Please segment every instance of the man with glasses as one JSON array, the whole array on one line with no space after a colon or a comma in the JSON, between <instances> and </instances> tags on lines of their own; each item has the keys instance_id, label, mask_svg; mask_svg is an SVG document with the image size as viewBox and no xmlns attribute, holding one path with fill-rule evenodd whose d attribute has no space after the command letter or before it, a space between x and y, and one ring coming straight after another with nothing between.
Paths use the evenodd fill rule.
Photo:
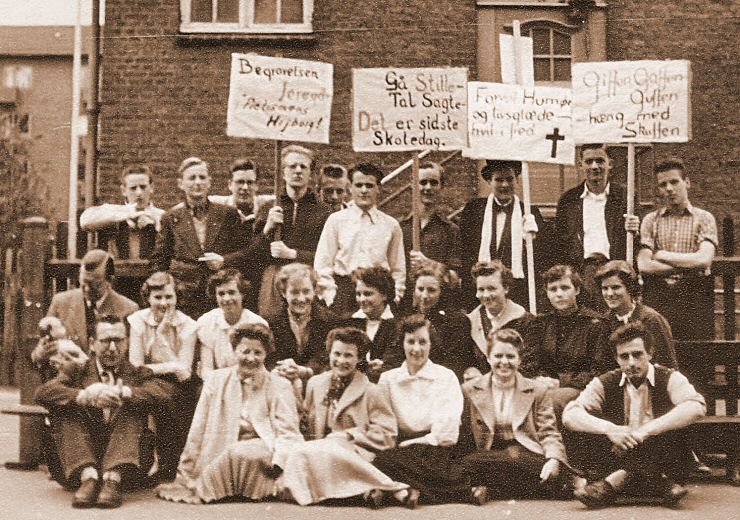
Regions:
<instances>
[{"instance_id":1,"label":"man with glasses","mask_svg":"<svg viewBox=\"0 0 740 520\"><path fill-rule=\"evenodd\" d=\"M347 207L347 203L349 192L349 184L346 167L336 164L329 164L322 167L320 171L319 182L319 191L322 202L331 208L333 212L339 211Z\"/></svg>"},{"instance_id":2,"label":"man with glasses","mask_svg":"<svg viewBox=\"0 0 740 520\"><path fill-rule=\"evenodd\" d=\"M419 176L419 188L421 197L420 218L420 250L413 250L413 214L400 222L403 235L404 248L407 262L407 271L415 269L426 260L430 259L442 263L456 272L460 269L459 228L443 216L439 207L439 201L444 182L444 168L436 162L425 162L420 165Z\"/></svg>"},{"instance_id":3,"label":"man with glasses","mask_svg":"<svg viewBox=\"0 0 740 520\"><path fill-rule=\"evenodd\" d=\"M75 360L85 364L73 374L67 373L44 384L36 392L36 401L48 409L55 446L63 472L63 485L69 489L77 488L71 505L76 508L118 508L122 502L121 482L140 482L153 463L151 435L146 428L148 414L165 404L171 389L148 368L132 366L128 360L128 329L126 320L113 315L104 315L97 318L92 346L94 354L90 359L80 352Z\"/></svg>"}]
</instances>

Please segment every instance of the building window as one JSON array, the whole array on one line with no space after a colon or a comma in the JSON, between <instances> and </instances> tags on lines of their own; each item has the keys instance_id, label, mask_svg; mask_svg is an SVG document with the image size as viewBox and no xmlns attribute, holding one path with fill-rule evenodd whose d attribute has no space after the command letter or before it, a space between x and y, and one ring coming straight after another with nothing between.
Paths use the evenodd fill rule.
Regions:
<instances>
[{"instance_id":1,"label":"building window","mask_svg":"<svg viewBox=\"0 0 740 520\"><path fill-rule=\"evenodd\" d=\"M570 34L552 27L536 25L531 27L525 33L533 39L534 76L536 82L569 82L571 78L572 46Z\"/></svg>"},{"instance_id":2,"label":"building window","mask_svg":"<svg viewBox=\"0 0 740 520\"><path fill-rule=\"evenodd\" d=\"M180 0L181 8L181 32L186 33L312 33L311 20L314 0Z\"/></svg>"}]
</instances>

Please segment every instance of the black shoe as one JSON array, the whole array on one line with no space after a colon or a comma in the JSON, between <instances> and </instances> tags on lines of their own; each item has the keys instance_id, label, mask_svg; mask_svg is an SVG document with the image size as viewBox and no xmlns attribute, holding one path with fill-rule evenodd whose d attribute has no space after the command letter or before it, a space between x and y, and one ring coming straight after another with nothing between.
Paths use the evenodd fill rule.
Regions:
<instances>
[{"instance_id":1,"label":"black shoe","mask_svg":"<svg viewBox=\"0 0 740 520\"><path fill-rule=\"evenodd\" d=\"M109 509L121 507L122 502L121 483L113 480L105 480L98 496L96 505L98 508Z\"/></svg>"},{"instance_id":2,"label":"black shoe","mask_svg":"<svg viewBox=\"0 0 740 520\"><path fill-rule=\"evenodd\" d=\"M373 489L362 496L367 507L373 509L377 509L381 508L385 497L383 490L377 489Z\"/></svg>"},{"instance_id":3,"label":"black shoe","mask_svg":"<svg viewBox=\"0 0 740 520\"><path fill-rule=\"evenodd\" d=\"M476 505L481 506L485 505L489 500L489 491L487 486L482 485L480 486L475 486L471 488L471 494L470 498L472 504Z\"/></svg>"},{"instance_id":4,"label":"black shoe","mask_svg":"<svg viewBox=\"0 0 740 520\"><path fill-rule=\"evenodd\" d=\"M687 495L688 491L687 489L679 484L671 482L667 482L667 486L662 495L663 501L663 505L667 507L676 507L681 500Z\"/></svg>"},{"instance_id":5,"label":"black shoe","mask_svg":"<svg viewBox=\"0 0 740 520\"><path fill-rule=\"evenodd\" d=\"M413 488L409 488L408 493L401 504L408 509L412 509L412 510L416 508L419 502L420 494L419 490Z\"/></svg>"},{"instance_id":6,"label":"black shoe","mask_svg":"<svg viewBox=\"0 0 740 520\"><path fill-rule=\"evenodd\" d=\"M75 493L73 498L72 507L77 508L90 508L95 506L97 496L98 496L99 483L98 479L89 478L83 481L78 489Z\"/></svg>"},{"instance_id":7,"label":"black shoe","mask_svg":"<svg viewBox=\"0 0 740 520\"><path fill-rule=\"evenodd\" d=\"M593 509L605 507L614 503L618 493L606 480L600 480L593 483L586 484L583 488L575 490L574 497L588 507Z\"/></svg>"}]
</instances>

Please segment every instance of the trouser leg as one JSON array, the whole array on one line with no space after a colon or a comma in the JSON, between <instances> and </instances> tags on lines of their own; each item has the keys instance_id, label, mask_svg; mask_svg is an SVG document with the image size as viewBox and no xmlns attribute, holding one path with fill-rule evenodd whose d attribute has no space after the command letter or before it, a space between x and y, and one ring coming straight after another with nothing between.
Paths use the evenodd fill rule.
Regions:
<instances>
[{"instance_id":1,"label":"trouser leg","mask_svg":"<svg viewBox=\"0 0 740 520\"><path fill-rule=\"evenodd\" d=\"M100 449L98 436L93 435L94 422L83 409L71 411L62 415L52 415L51 420L52 435L64 476L68 484L74 487L75 483L79 483L79 473L84 467L97 465L98 455Z\"/></svg>"},{"instance_id":2,"label":"trouser leg","mask_svg":"<svg viewBox=\"0 0 740 520\"><path fill-rule=\"evenodd\" d=\"M124 406L111 416L111 420L108 424L108 440L103 453L100 466L102 472L115 471L122 473L136 473L147 468L141 468L143 455L141 447L141 443L145 429L145 417L138 413Z\"/></svg>"}]
</instances>

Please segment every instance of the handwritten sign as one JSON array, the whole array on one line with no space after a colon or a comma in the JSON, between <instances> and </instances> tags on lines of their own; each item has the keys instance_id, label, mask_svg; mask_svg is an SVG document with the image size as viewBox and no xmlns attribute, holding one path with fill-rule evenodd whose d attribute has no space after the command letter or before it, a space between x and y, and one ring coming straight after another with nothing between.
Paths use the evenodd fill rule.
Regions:
<instances>
[{"instance_id":1,"label":"handwritten sign","mask_svg":"<svg viewBox=\"0 0 740 520\"><path fill-rule=\"evenodd\" d=\"M353 150L358 151L380 152L387 151L438 150L455 150L465 148L467 144L467 68L375 68L375 69L353 69Z\"/></svg>"},{"instance_id":2,"label":"handwritten sign","mask_svg":"<svg viewBox=\"0 0 740 520\"><path fill-rule=\"evenodd\" d=\"M586 62L574 64L572 68L572 82L574 102L573 112L575 138L577 143L592 142L612 143L629 142L686 142L691 138L690 79L690 62L685 60L659 61Z\"/></svg>"},{"instance_id":3,"label":"handwritten sign","mask_svg":"<svg viewBox=\"0 0 740 520\"><path fill-rule=\"evenodd\" d=\"M510 85L482 82L469 82L468 87L469 113L469 138L470 148L464 151L463 156L478 159L499 159L574 165L575 153L575 142L573 138L571 117L572 103L571 90L566 88Z\"/></svg>"},{"instance_id":4,"label":"handwritten sign","mask_svg":"<svg viewBox=\"0 0 740 520\"><path fill-rule=\"evenodd\" d=\"M328 143L333 91L333 66L327 63L244 54L233 53L227 116L227 136L308 142Z\"/></svg>"},{"instance_id":5,"label":"handwritten sign","mask_svg":"<svg viewBox=\"0 0 740 520\"><path fill-rule=\"evenodd\" d=\"M514 47L514 36L505 34L500 34L499 39L502 79L502 83L507 84L517 84L517 79L516 74L517 66ZM518 40L520 46L518 60L518 66L521 71L522 84L527 85L534 85L533 39L529 37L519 37Z\"/></svg>"}]
</instances>

